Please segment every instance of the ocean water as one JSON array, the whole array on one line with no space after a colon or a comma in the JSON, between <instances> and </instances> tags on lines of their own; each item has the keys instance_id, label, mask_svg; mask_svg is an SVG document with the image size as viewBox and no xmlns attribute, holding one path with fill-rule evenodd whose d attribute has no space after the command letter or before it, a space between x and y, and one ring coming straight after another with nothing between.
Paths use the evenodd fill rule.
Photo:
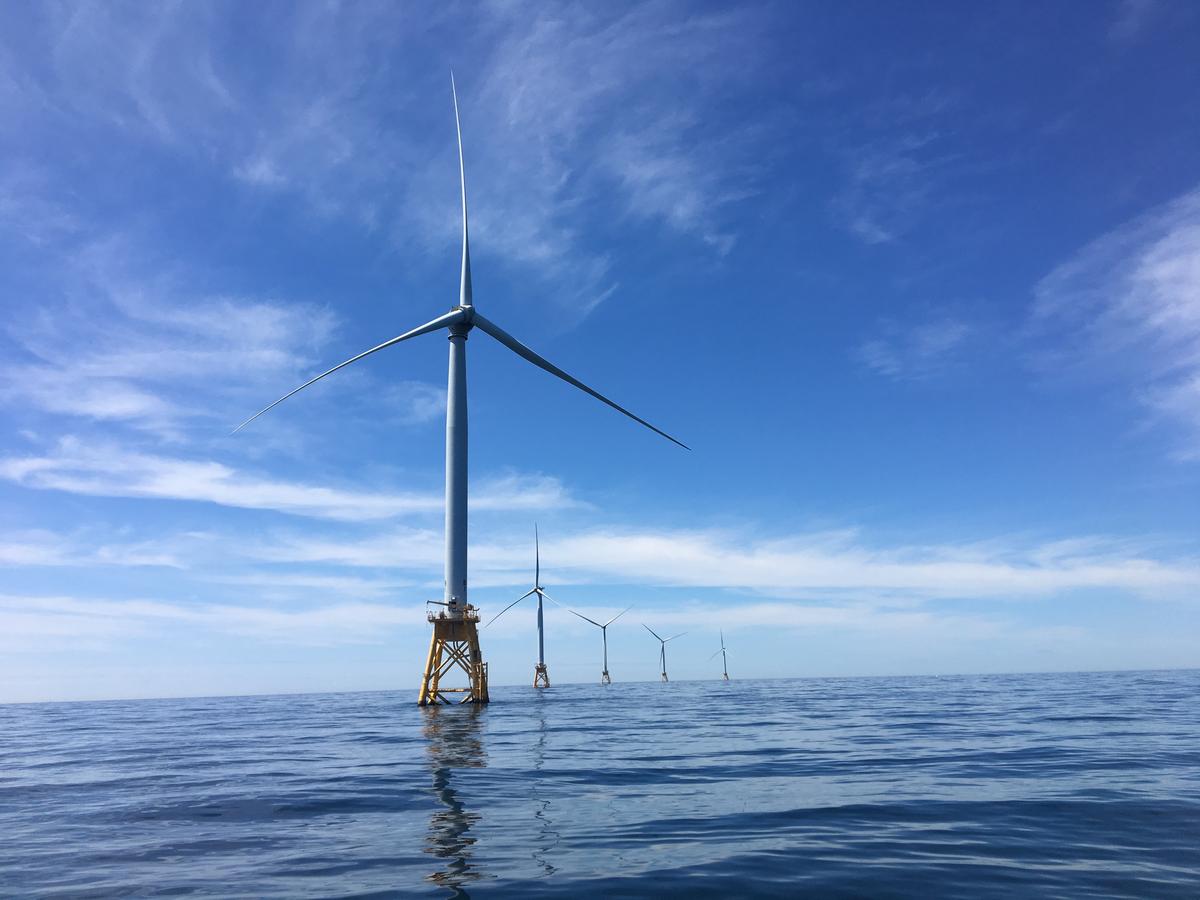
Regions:
<instances>
[{"instance_id":1,"label":"ocean water","mask_svg":"<svg viewBox=\"0 0 1200 900\"><path fill-rule=\"evenodd\" d=\"M419 709L411 692L0 706L0 896L113 897L186 895L233 897L660 897L1200 897L1200 671L1051 675L655 683L494 689L490 707Z\"/></svg>"}]
</instances>

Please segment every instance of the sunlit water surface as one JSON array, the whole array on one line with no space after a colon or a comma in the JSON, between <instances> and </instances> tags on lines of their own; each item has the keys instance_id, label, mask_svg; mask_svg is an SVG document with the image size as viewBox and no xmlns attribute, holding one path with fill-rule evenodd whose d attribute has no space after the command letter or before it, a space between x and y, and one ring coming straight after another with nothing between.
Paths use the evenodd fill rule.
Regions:
<instances>
[{"instance_id":1,"label":"sunlit water surface","mask_svg":"<svg viewBox=\"0 0 1200 900\"><path fill-rule=\"evenodd\" d=\"M1200 671L1058 675L766 681L496 688L488 708L418 709L410 692L0 706L0 895L15 896L572 896L1165 897L1200 898Z\"/></svg>"}]
</instances>

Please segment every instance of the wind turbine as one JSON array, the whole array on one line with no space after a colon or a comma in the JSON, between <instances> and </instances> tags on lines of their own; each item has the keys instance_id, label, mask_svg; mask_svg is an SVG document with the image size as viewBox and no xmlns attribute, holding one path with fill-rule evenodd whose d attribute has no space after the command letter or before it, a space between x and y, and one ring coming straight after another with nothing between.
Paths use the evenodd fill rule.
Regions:
<instances>
[{"instance_id":1,"label":"wind turbine","mask_svg":"<svg viewBox=\"0 0 1200 900\"><path fill-rule=\"evenodd\" d=\"M602 632L603 648L603 666L601 684L611 684L611 678L608 671L607 660L607 641L606 628L632 608L633 607L627 607L615 616L602 624L568 607L568 611L582 619L600 628Z\"/></svg>"},{"instance_id":2,"label":"wind turbine","mask_svg":"<svg viewBox=\"0 0 1200 900\"><path fill-rule=\"evenodd\" d=\"M719 654L722 656L723 662L724 681L730 681L727 669L726 649L723 640L723 630L720 631L721 647L717 652L710 656L710 660L714 658Z\"/></svg>"},{"instance_id":3,"label":"wind turbine","mask_svg":"<svg viewBox=\"0 0 1200 900\"><path fill-rule=\"evenodd\" d=\"M544 659L544 639L543 598L548 599L557 604L543 589L540 584L540 553L537 527L535 523L535 573L534 586L531 590L514 601L507 606L485 625L486 629L506 612L525 599L533 595L537 595L538 662L535 666L533 684L535 688L550 687L547 668Z\"/></svg>"},{"instance_id":4,"label":"wind turbine","mask_svg":"<svg viewBox=\"0 0 1200 900\"><path fill-rule=\"evenodd\" d=\"M669 681L666 669L665 656L665 647L666 643L684 635L686 632L675 635L670 638L664 639L643 623L643 625L654 637L660 641L660 657L662 669L661 675L661 679L664 683Z\"/></svg>"},{"instance_id":5,"label":"wind turbine","mask_svg":"<svg viewBox=\"0 0 1200 900\"><path fill-rule=\"evenodd\" d=\"M236 432L283 401L329 375L368 356L412 338L444 329L449 333L449 360L446 426L445 541L445 610L437 616L429 615L434 631L418 704L450 702L439 688L440 678L456 665L467 673L471 688L458 690L466 694L462 702L484 703L488 702L486 666L479 649L477 632L478 612L468 603L467 479L468 471L466 356L466 339L476 327L527 361L574 386L683 448L687 446L557 367L476 311L473 301L463 146L456 89L451 76L459 156L462 218L462 247L459 303L437 318L377 345L317 375L251 417L236 428ZM443 653L449 654L449 660L443 663Z\"/></svg>"}]
</instances>

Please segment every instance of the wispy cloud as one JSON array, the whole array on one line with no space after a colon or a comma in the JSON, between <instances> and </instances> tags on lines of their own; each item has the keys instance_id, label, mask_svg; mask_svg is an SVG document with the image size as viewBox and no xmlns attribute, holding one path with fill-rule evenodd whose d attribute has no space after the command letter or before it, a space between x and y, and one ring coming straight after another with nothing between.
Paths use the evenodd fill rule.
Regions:
<instances>
[{"instance_id":1,"label":"wispy cloud","mask_svg":"<svg viewBox=\"0 0 1200 900\"><path fill-rule=\"evenodd\" d=\"M86 443L66 437L51 454L0 459L0 478L34 489L54 490L84 495L206 502L234 508L270 510L297 515L348 521L370 521L406 515L435 513L443 509L444 499L441 493L398 492L353 488L336 488L284 480L238 469L212 459L191 459L141 453L117 444ZM479 510L514 509L555 509L575 505L561 483L551 476L510 474L481 482L471 498L472 507Z\"/></svg>"},{"instance_id":2,"label":"wispy cloud","mask_svg":"<svg viewBox=\"0 0 1200 900\"><path fill-rule=\"evenodd\" d=\"M444 416L447 400L447 392L445 388L418 381L401 381L388 387L380 398L381 405L386 409L394 410L394 418L401 424L415 425L435 420Z\"/></svg>"},{"instance_id":3,"label":"wispy cloud","mask_svg":"<svg viewBox=\"0 0 1200 900\"><path fill-rule=\"evenodd\" d=\"M65 646L107 644L152 633L166 626L180 626L283 643L327 646L351 643L382 643L396 629L425 627L425 623L408 608L371 602L346 602L299 609L217 603L183 603L152 599L116 600L100 598L0 594L0 645L6 652L43 651L48 643L60 650Z\"/></svg>"},{"instance_id":4,"label":"wispy cloud","mask_svg":"<svg viewBox=\"0 0 1200 900\"><path fill-rule=\"evenodd\" d=\"M183 564L175 553L165 548L159 540L121 542L108 539L94 533L88 534L81 531L70 535L62 535L46 530L30 530L0 535L0 565L18 567L49 567L161 566L182 568Z\"/></svg>"},{"instance_id":5,"label":"wispy cloud","mask_svg":"<svg viewBox=\"0 0 1200 900\"><path fill-rule=\"evenodd\" d=\"M886 544L854 530L792 534L772 538L726 530L579 529L561 526L541 537L543 573L547 585L642 585L660 588L723 591L731 601L762 596L838 605L904 606L942 600L995 600L1049 598L1083 590L1104 590L1157 599L1186 597L1200 578L1200 561L1158 542L1092 537L1037 541L1011 536L984 541L925 544ZM215 533L97 539L96 535L24 531L0 536L0 561L16 566L69 565L168 565L203 582L255 585L280 591L357 600L399 584L427 587L439 585L444 547L441 527L430 523L379 526L382 516L402 503L384 495L379 509L341 514L361 498L335 495L328 512L322 507L309 514L347 523L297 531L289 527L256 534ZM530 537L522 534L498 540L494 534L477 540L472 547L472 583L478 588L526 585L531 573ZM500 513L530 505L562 503L559 486L551 482L540 496L536 483L528 496L521 493L521 480L484 486L481 511ZM418 508L440 510L440 497L419 498ZM305 493L297 503L311 503Z\"/></svg>"},{"instance_id":6,"label":"wispy cloud","mask_svg":"<svg viewBox=\"0 0 1200 900\"><path fill-rule=\"evenodd\" d=\"M211 417L218 407L227 418L229 399L245 397L245 382L269 378L279 381L297 379L336 325L329 311L308 303L200 295L186 287L186 278L174 266L162 264L129 236L86 237L69 248L67 264L48 265L39 281L43 294L11 316L3 328L20 352L0 367L0 400L23 411L32 408L55 414L128 425L164 436L177 436L188 420ZM37 210L31 210L27 221L36 221Z\"/></svg>"},{"instance_id":7,"label":"wispy cloud","mask_svg":"<svg viewBox=\"0 0 1200 900\"><path fill-rule=\"evenodd\" d=\"M1115 43L1129 43L1141 36L1149 25L1162 11L1161 0L1118 0L1114 5L1114 12L1108 31L1109 38Z\"/></svg>"},{"instance_id":8,"label":"wispy cloud","mask_svg":"<svg viewBox=\"0 0 1200 900\"><path fill-rule=\"evenodd\" d=\"M548 545L546 554L598 572L620 572L626 577L676 585L739 588L771 592L879 591L923 597L996 597L1042 595L1083 587L1106 587L1138 591L1183 588L1200 573L1195 562L1169 563L1103 550L1095 544L1066 553L1056 544L1052 553L1045 546L1012 544L873 547L846 533L804 535L780 540L741 542L721 534L615 534L593 533Z\"/></svg>"},{"instance_id":9,"label":"wispy cloud","mask_svg":"<svg viewBox=\"0 0 1200 900\"><path fill-rule=\"evenodd\" d=\"M1194 189L1096 240L1042 279L1037 286L1032 322L1036 334L1053 336L1054 345L1042 353L1042 365L1059 376L1065 372L1127 384L1140 402L1156 419L1173 421L1184 432L1175 454L1182 459L1200 460L1200 189Z\"/></svg>"},{"instance_id":10,"label":"wispy cloud","mask_svg":"<svg viewBox=\"0 0 1200 900\"><path fill-rule=\"evenodd\" d=\"M660 222L680 232L693 234L722 249L734 238L719 225L720 207L746 190L745 171L728 164L746 150L704 128L700 109L746 85L756 62L749 50L761 23L733 11L703 14L661 2L642 4L617 13L582 7L540 12L530 22L527 8L511 7L502 15L504 34L484 78L484 106L501 109L506 145L496 148L511 157L515 140L539 152L517 154L536 163L530 182L551 188L538 198L548 208L562 206L565 193L592 178L617 189L628 214ZM617 121L616 131L601 125Z\"/></svg>"},{"instance_id":11,"label":"wispy cloud","mask_svg":"<svg viewBox=\"0 0 1200 900\"><path fill-rule=\"evenodd\" d=\"M410 248L416 240L442 253L456 238L456 186L444 62L425 58L424 37L458 15L470 15L480 26L456 48L474 63L459 73L479 257L507 260L543 282L542 295L587 309L613 290L603 234L593 233L594 222L619 219L654 223L725 253L737 237L724 210L754 188L743 129L707 129L703 112L715 102L734 112L762 53L751 51L765 23L751 10L703 13L673 1L626 7L536 7L498 3L463 11L427 8L419 16L366 4L348 8L313 5L273 11L267 20L248 10L241 27L285 36L279 42L263 41L265 60L241 60L216 50L226 39L216 10L177 4L149 7L89 4L42 9L23 54L34 54L14 90L23 115L65 130L84 120L179 159L216 166L245 189L301 196L319 215L340 217L367 231L392 234ZM429 96L441 97L443 115L434 117ZM272 78L262 78L261 65L271 66Z\"/></svg>"},{"instance_id":12,"label":"wispy cloud","mask_svg":"<svg viewBox=\"0 0 1200 900\"><path fill-rule=\"evenodd\" d=\"M1094 538L1036 543L1014 539L962 544L891 546L872 544L854 532L801 534L777 539L756 539L728 532L611 530L578 532L567 536L544 536L541 548L546 584L645 584L684 588L722 589L800 599L837 598L842 602L871 598L910 599L1047 597L1079 589L1107 589L1150 596L1178 595L1200 578L1200 562L1186 558L1160 558L1143 547ZM355 537L277 536L240 547L242 553L272 562L323 563L355 567L411 569L418 566L435 573L441 550L439 532L406 530ZM484 585L524 584L529 577L525 542L477 542L472 551L473 578Z\"/></svg>"},{"instance_id":13,"label":"wispy cloud","mask_svg":"<svg viewBox=\"0 0 1200 900\"><path fill-rule=\"evenodd\" d=\"M82 226L77 215L53 199L52 180L46 172L31 164L13 161L6 166L6 170L0 176L0 231L37 247L54 245L78 232Z\"/></svg>"},{"instance_id":14,"label":"wispy cloud","mask_svg":"<svg viewBox=\"0 0 1200 900\"><path fill-rule=\"evenodd\" d=\"M926 175L930 165L922 156L929 146L931 137L909 137L861 148L850 156L847 186L833 199L833 208L837 218L847 230L867 244L890 243L909 229L926 203L930 188Z\"/></svg>"},{"instance_id":15,"label":"wispy cloud","mask_svg":"<svg viewBox=\"0 0 1200 900\"><path fill-rule=\"evenodd\" d=\"M865 341L854 351L854 357L864 365L880 374L896 379L915 380L927 378L945 371L950 367L971 336L973 327L962 321L951 318L940 318L904 328L893 322L883 323L881 335Z\"/></svg>"}]
</instances>

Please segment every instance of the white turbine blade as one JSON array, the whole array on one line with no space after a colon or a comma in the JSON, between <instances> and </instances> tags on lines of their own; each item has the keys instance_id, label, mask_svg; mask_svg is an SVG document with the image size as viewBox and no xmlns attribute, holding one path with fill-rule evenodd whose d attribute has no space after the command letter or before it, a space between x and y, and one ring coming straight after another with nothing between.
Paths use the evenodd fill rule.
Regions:
<instances>
[{"instance_id":1,"label":"white turbine blade","mask_svg":"<svg viewBox=\"0 0 1200 900\"><path fill-rule=\"evenodd\" d=\"M567 611L588 622L598 627L606 627L597 622L570 608L566 608Z\"/></svg>"},{"instance_id":2,"label":"white turbine blade","mask_svg":"<svg viewBox=\"0 0 1200 900\"><path fill-rule=\"evenodd\" d=\"M719 649L719 650L712 654L709 658L709 660L710 660L723 653L724 651Z\"/></svg>"},{"instance_id":3,"label":"white turbine blade","mask_svg":"<svg viewBox=\"0 0 1200 900\"><path fill-rule=\"evenodd\" d=\"M570 609L552 598L549 594L539 587L535 589L538 594L563 609Z\"/></svg>"},{"instance_id":4,"label":"white turbine blade","mask_svg":"<svg viewBox=\"0 0 1200 900\"><path fill-rule=\"evenodd\" d=\"M680 441L602 395L542 357L487 319L477 313L474 317L474 324L514 352L528 361L583 391L685 449L691 449Z\"/></svg>"},{"instance_id":5,"label":"white turbine blade","mask_svg":"<svg viewBox=\"0 0 1200 900\"><path fill-rule=\"evenodd\" d=\"M491 625L507 611L537 591L531 590L514 601L507 606L484 626L485 629Z\"/></svg>"},{"instance_id":6,"label":"white turbine blade","mask_svg":"<svg viewBox=\"0 0 1200 900\"><path fill-rule=\"evenodd\" d=\"M535 587L540 587L540 550L537 525L535 522Z\"/></svg>"},{"instance_id":7,"label":"white turbine blade","mask_svg":"<svg viewBox=\"0 0 1200 900\"><path fill-rule=\"evenodd\" d=\"M686 634L686 632L684 633L680 633L669 638L664 641L664 643L671 641Z\"/></svg>"},{"instance_id":8,"label":"white turbine blade","mask_svg":"<svg viewBox=\"0 0 1200 900\"><path fill-rule=\"evenodd\" d=\"M460 306L467 307L472 306L472 286L470 269L467 206L465 182L465 166L463 152L462 134L456 88L452 70L451 72L452 88L460 166L460 178L462 209L462 262L460 288Z\"/></svg>"},{"instance_id":9,"label":"white turbine blade","mask_svg":"<svg viewBox=\"0 0 1200 900\"><path fill-rule=\"evenodd\" d=\"M236 427L232 433L236 433L253 421L277 405L288 399L300 391L338 370L374 353L408 339L419 336L450 325L462 318L466 314L457 309L425 324L380 344L341 363L311 379L266 407Z\"/></svg>"},{"instance_id":10,"label":"white turbine blade","mask_svg":"<svg viewBox=\"0 0 1200 900\"><path fill-rule=\"evenodd\" d=\"M655 632L643 623L643 627L647 629L655 638L663 642L663 639Z\"/></svg>"},{"instance_id":11,"label":"white turbine blade","mask_svg":"<svg viewBox=\"0 0 1200 900\"><path fill-rule=\"evenodd\" d=\"M627 612L631 610L632 606L623 610L603 625L602 627L606 627L614 622Z\"/></svg>"}]
</instances>

